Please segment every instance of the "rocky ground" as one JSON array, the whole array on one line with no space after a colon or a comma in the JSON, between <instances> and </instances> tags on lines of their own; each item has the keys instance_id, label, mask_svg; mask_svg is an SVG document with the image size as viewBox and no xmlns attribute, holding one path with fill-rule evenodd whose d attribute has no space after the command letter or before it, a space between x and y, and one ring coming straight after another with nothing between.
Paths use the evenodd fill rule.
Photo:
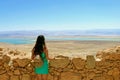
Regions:
<instances>
[{"instance_id":1,"label":"rocky ground","mask_svg":"<svg viewBox=\"0 0 120 80\"><path fill-rule=\"evenodd\" d=\"M96 56L99 60L98 62L93 55L86 55L86 59L80 58L71 58L67 56L59 55L53 60L49 61L49 73L48 80L120 80L120 46L116 46L111 48L102 50L97 52ZM2 48L0 48L0 80L35 80L35 74L33 70L34 70L33 66L34 66L31 61L31 59L27 58L21 58L15 57L13 58L9 55L15 56L19 55L23 52L17 51L19 50L14 50ZM26 55L24 54L20 55L22 56ZM6 54L3 53L7 52L6 53Z\"/></svg>"}]
</instances>

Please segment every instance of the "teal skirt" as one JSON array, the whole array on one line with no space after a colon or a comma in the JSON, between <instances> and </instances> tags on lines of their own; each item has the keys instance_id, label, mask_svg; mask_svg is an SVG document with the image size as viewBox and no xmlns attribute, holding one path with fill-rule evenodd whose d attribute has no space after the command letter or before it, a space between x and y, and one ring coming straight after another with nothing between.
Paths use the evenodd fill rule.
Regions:
<instances>
[{"instance_id":1,"label":"teal skirt","mask_svg":"<svg viewBox=\"0 0 120 80\"><path fill-rule=\"evenodd\" d=\"M36 74L48 74L48 61L46 61L46 63L45 61L41 67L38 67L34 69L34 70Z\"/></svg>"}]
</instances>

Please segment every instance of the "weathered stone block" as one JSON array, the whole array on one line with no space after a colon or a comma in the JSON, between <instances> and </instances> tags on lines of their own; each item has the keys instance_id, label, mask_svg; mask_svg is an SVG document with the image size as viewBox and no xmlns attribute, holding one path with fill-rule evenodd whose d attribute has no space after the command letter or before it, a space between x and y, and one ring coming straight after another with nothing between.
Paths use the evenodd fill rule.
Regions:
<instances>
[{"instance_id":1,"label":"weathered stone block","mask_svg":"<svg viewBox=\"0 0 120 80\"><path fill-rule=\"evenodd\" d=\"M31 76L29 74L26 74L22 75L22 76L21 80L31 80Z\"/></svg>"},{"instance_id":2,"label":"weathered stone block","mask_svg":"<svg viewBox=\"0 0 120 80\"><path fill-rule=\"evenodd\" d=\"M18 76L12 75L10 78L10 80L20 80L20 76Z\"/></svg>"},{"instance_id":3,"label":"weathered stone block","mask_svg":"<svg viewBox=\"0 0 120 80\"><path fill-rule=\"evenodd\" d=\"M114 68L113 70L113 74L112 75L114 79L115 80L120 80L120 72L118 68Z\"/></svg>"},{"instance_id":4,"label":"weathered stone block","mask_svg":"<svg viewBox=\"0 0 120 80\"><path fill-rule=\"evenodd\" d=\"M30 65L30 61L32 60L28 59L17 59L19 58L12 60L18 63L19 67L26 67L29 63Z\"/></svg>"},{"instance_id":5,"label":"weathered stone block","mask_svg":"<svg viewBox=\"0 0 120 80\"><path fill-rule=\"evenodd\" d=\"M94 56L90 55L87 56L86 68L90 69L95 68L95 60Z\"/></svg>"},{"instance_id":6,"label":"weathered stone block","mask_svg":"<svg viewBox=\"0 0 120 80\"><path fill-rule=\"evenodd\" d=\"M6 73L6 70L0 70L0 75Z\"/></svg>"},{"instance_id":7,"label":"weathered stone block","mask_svg":"<svg viewBox=\"0 0 120 80\"><path fill-rule=\"evenodd\" d=\"M3 48L0 48L0 51L3 51Z\"/></svg>"},{"instance_id":8,"label":"weathered stone block","mask_svg":"<svg viewBox=\"0 0 120 80\"><path fill-rule=\"evenodd\" d=\"M72 62L76 69L81 70L79 69L84 69L85 65L85 60L83 60L80 58L74 58L73 57Z\"/></svg>"},{"instance_id":9,"label":"weathered stone block","mask_svg":"<svg viewBox=\"0 0 120 80\"><path fill-rule=\"evenodd\" d=\"M9 80L9 75L5 73L5 74L0 75L0 80Z\"/></svg>"},{"instance_id":10,"label":"weathered stone block","mask_svg":"<svg viewBox=\"0 0 120 80\"><path fill-rule=\"evenodd\" d=\"M50 61L50 66L54 67L55 68L63 68L67 67L70 62L70 60L68 59L55 59Z\"/></svg>"},{"instance_id":11,"label":"weathered stone block","mask_svg":"<svg viewBox=\"0 0 120 80\"><path fill-rule=\"evenodd\" d=\"M53 76L49 74L48 75L48 80L53 80Z\"/></svg>"},{"instance_id":12,"label":"weathered stone block","mask_svg":"<svg viewBox=\"0 0 120 80\"><path fill-rule=\"evenodd\" d=\"M14 75L20 76L21 75L20 70L14 70Z\"/></svg>"},{"instance_id":13,"label":"weathered stone block","mask_svg":"<svg viewBox=\"0 0 120 80\"><path fill-rule=\"evenodd\" d=\"M5 55L1 58L3 58L3 62L8 64L9 63L11 58L9 56Z\"/></svg>"},{"instance_id":14,"label":"weathered stone block","mask_svg":"<svg viewBox=\"0 0 120 80\"><path fill-rule=\"evenodd\" d=\"M62 75L61 76L60 80L81 80L82 76L81 78L81 74L77 73L69 72L64 72L60 74Z\"/></svg>"}]
</instances>

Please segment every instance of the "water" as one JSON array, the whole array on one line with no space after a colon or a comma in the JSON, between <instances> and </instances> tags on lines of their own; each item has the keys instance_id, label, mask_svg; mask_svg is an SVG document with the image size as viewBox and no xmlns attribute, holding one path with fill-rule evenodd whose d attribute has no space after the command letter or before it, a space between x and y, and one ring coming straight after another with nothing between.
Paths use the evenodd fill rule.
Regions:
<instances>
[{"instance_id":1,"label":"water","mask_svg":"<svg viewBox=\"0 0 120 80\"><path fill-rule=\"evenodd\" d=\"M49 40L56 41L64 41L71 40L75 41L73 40L78 41L120 41L120 38L107 38L93 37L72 37L74 38L70 37L64 38L66 37L62 38L64 37L57 37L59 38L53 37L49 38L51 37L46 38Z\"/></svg>"},{"instance_id":2,"label":"water","mask_svg":"<svg viewBox=\"0 0 120 80\"><path fill-rule=\"evenodd\" d=\"M107 38L93 37L46 37L46 40L49 41L66 41L70 40L79 41L120 41L120 38L119 37L115 38L110 37L112 38ZM4 43L17 44L30 44L35 42L35 38L0 38L0 42Z\"/></svg>"},{"instance_id":3,"label":"water","mask_svg":"<svg viewBox=\"0 0 120 80\"><path fill-rule=\"evenodd\" d=\"M30 44L34 42L34 40L29 38L0 38L0 42L4 43L17 44Z\"/></svg>"}]
</instances>

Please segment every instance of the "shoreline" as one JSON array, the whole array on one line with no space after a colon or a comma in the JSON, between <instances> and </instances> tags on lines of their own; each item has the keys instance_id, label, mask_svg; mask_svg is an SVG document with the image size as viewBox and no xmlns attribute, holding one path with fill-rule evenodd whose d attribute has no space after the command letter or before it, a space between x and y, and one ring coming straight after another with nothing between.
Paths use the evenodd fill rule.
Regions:
<instances>
[{"instance_id":1,"label":"shoreline","mask_svg":"<svg viewBox=\"0 0 120 80\"><path fill-rule=\"evenodd\" d=\"M49 51L49 55L50 57L54 57L60 55L67 56L71 58L76 57L80 57L84 59L86 58L86 55L94 55L94 57L97 53L98 52L105 49L112 48L116 46L119 46L120 44L118 41L46 41L46 45L47 45ZM14 44L0 43L0 48L5 48L6 52L8 50L19 50L17 51L21 52L21 54L16 56L17 57L23 58L22 57L26 58L30 58L31 56L31 51L35 43L29 44ZM25 54L25 56L22 55ZM21 55L23 56L20 56Z\"/></svg>"},{"instance_id":2,"label":"shoreline","mask_svg":"<svg viewBox=\"0 0 120 80\"><path fill-rule=\"evenodd\" d=\"M63 41L61 42L68 41L101 41L99 42L103 41L107 41L118 42L120 41L120 36L116 35L80 35L82 36L78 35L73 35L75 36L69 35L65 35L63 36L45 36L46 40L46 41L50 42L55 41L53 42L59 41ZM11 44L31 44L35 42L37 37L37 36L32 37L28 37L22 36L24 37L16 36L17 37L13 36L9 36L7 37L1 37L0 42L9 44L13 43Z\"/></svg>"}]
</instances>

